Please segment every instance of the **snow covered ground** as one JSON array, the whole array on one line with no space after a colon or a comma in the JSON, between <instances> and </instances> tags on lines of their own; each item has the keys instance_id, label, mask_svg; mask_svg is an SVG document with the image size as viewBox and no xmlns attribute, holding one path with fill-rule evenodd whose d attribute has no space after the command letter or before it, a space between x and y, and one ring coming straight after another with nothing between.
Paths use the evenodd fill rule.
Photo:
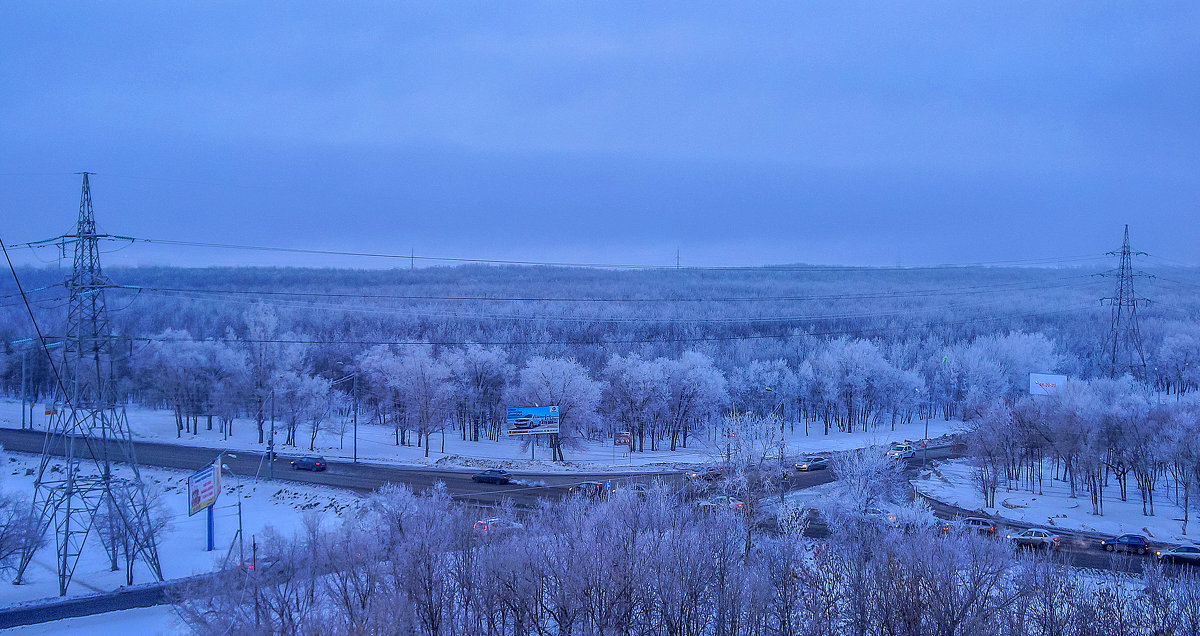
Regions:
<instances>
[{"instance_id":1,"label":"snow covered ground","mask_svg":"<svg viewBox=\"0 0 1200 636\"><path fill-rule=\"evenodd\" d=\"M126 635L147 636L163 636L188 633L186 627L181 623L172 607L168 605L145 608L138 608L13 628L5 632L15 636L49 636L61 634L74 634L94 636Z\"/></svg>"},{"instance_id":2,"label":"snow covered ground","mask_svg":"<svg viewBox=\"0 0 1200 636\"><path fill-rule=\"evenodd\" d=\"M609 442L584 442L581 448L566 449L567 463L549 462L550 450L542 444L532 451L519 439L465 441L454 431L432 435L429 458L419 446L396 446L393 429L360 422L358 428L358 459L367 461L411 465L473 468L482 466L545 472L652 470L674 468L711 461L722 455L723 445L698 436L689 438L687 448L629 453ZM259 444L256 425L252 420L239 419L234 422L232 437L225 439L214 421L214 430L206 431L206 421L201 419L199 433L177 436L173 415L167 411L129 407L128 416L135 438L151 441L237 450L265 450L265 445ZM789 451L796 454L838 450L922 438L926 434L924 421L896 425L895 432L886 426L866 432L823 434L820 424L810 424L810 435L805 435L802 425L787 433ZM353 430L348 425L343 436L339 421L330 423L318 435L314 452L331 459L350 459L353 454ZM281 446L284 436L282 423L276 423L276 440L280 455L308 455L308 432L302 424L299 433L301 441L297 448ZM21 424L19 405L11 401L0 401L0 427L19 428ZM962 423L935 419L929 425L930 438L955 431ZM36 429L44 430L47 419L40 407L36 410Z\"/></svg>"},{"instance_id":3,"label":"snow covered ground","mask_svg":"<svg viewBox=\"0 0 1200 636\"><path fill-rule=\"evenodd\" d=\"M1113 483L1106 489L1102 516L1093 515L1090 495L1081 489L1075 498L1070 497L1069 486L1063 482L1046 479L1042 495L1019 490L1005 492L1002 485L996 496L997 508L984 508L982 496L972 483L970 460L960 459L936 464L933 469L912 482L918 492L942 502L969 510L982 510L993 516L1048 528L1100 533L1110 535L1129 533L1143 534L1156 543L1194 543L1200 536L1200 520L1193 517L1185 535L1182 522L1183 509L1173 501L1165 486L1155 492L1155 516L1143 516L1141 501L1135 486L1131 482L1127 502L1120 501L1118 488Z\"/></svg>"},{"instance_id":4,"label":"snow covered ground","mask_svg":"<svg viewBox=\"0 0 1200 636\"><path fill-rule=\"evenodd\" d=\"M237 504L239 479L226 474L222 482L223 491L215 507L215 550L206 552L206 514L201 513L188 517L185 496L188 472L142 467L143 476L159 490L161 510L169 520L160 540L159 551L164 577L170 579L213 571L225 558L238 559L238 547L234 540L238 526ZM305 512L322 516L332 523L343 514L354 509L359 499L355 494L337 489L286 482L258 482L247 478L242 489L242 520L247 556L251 550L251 543L270 525L286 536L300 529ZM0 585L0 606L32 600L58 596L54 543L51 535L48 543L36 553L21 586ZM67 594L74 596L113 590L125 584L125 571L112 572L96 535L90 535ZM6 452L0 460L0 489L28 499L33 493L33 472L37 466L38 456ZM148 571L139 564L135 570L135 584L153 581Z\"/></svg>"}]
</instances>

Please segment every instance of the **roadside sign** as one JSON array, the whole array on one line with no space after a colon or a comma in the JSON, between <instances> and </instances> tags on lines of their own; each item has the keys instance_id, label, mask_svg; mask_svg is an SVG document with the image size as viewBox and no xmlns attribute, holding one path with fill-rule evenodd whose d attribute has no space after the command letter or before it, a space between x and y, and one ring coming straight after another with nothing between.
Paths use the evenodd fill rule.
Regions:
<instances>
[{"instance_id":1,"label":"roadside sign","mask_svg":"<svg viewBox=\"0 0 1200 636\"><path fill-rule=\"evenodd\" d=\"M1063 375L1059 375L1036 373L1030 373L1029 380L1029 393L1032 395L1051 395L1058 392L1067 381L1067 376Z\"/></svg>"},{"instance_id":2,"label":"roadside sign","mask_svg":"<svg viewBox=\"0 0 1200 636\"><path fill-rule=\"evenodd\" d=\"M559 409L558 405L539 407L511 407L506 409L506 423L509 436L559 433Z\"/></svg>"},{"instance_id":3,"label":"roadside sign","mask_svg":"<svg viewBox=\"0 0 1200 636\"><path fill-rule=\"evenodd\" d=\"M615 446L629 446L631 443L631 432L627 431L616 432L614 443Z\"/></svg>"},{"instance_id":4,"label":"roadside sign","mask_svg":"<svg viewBox=\"0 0 1200 636\"><path fill-rule=\"evenodd\" d=\"M193 515L214 504L220 493L220 473L215 464L211 464L188 477L188 502L189 516Z\"/></svg>"}]
</instances>

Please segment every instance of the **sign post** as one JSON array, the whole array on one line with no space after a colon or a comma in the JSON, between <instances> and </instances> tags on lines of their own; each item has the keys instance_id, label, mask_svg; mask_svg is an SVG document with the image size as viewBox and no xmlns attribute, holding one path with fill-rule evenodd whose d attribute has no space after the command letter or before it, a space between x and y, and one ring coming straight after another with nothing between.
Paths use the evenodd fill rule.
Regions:
<instances>
[{"instance_id":1,"label":"sign post","mask_svg":"<svg viewBox=\"0 0 1200 636\"><path fill-rule=\"evenodd\" d=\"M214 516L213 507L220 493L220 468L221 458L219 454L215 462L196 472L188 477L188 503L189 517L207 508L207 551L212 551L214 547Z\"/></svg>"}]
</instances>

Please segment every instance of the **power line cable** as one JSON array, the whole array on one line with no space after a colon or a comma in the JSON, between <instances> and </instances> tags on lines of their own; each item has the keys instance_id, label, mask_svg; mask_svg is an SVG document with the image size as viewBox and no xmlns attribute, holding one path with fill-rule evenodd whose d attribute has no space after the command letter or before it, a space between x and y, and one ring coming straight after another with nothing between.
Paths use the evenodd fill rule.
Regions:
<instances>
[{"instance_id":1,"label":"power line cable","mask_svg":"<svg viewBox=\"0 0 1200 636\"><path fill-rule=\"evenodd\" d=\"M735 271L793 271L797 272L882 270L897 271L913 271L1013 265L1045 265L1092 260L1104 258L1104 254L988 261L968 263L909 266L826 266L804 265L724 266L684 266L661 264L595 263L518 260L436 256L340 250L334 250L179 240L115 235L105 235L97 238L112 241L124 241L176 246L318 255L374 258L395 260L473 264L539 266L605 269ZM43 247L64 237L18 244L19 247Z\"/></svg>"}]
</instances>

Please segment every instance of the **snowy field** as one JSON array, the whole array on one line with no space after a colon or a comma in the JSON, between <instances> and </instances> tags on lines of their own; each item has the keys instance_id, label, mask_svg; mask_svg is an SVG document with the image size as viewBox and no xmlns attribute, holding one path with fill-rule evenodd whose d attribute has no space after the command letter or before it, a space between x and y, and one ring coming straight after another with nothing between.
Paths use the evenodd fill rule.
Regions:
<instances>
[{"instance_id":1,"label":"snowy field","mask_svg":"<svg viewBox=\"0 0 1200 636\"><path fill-rule=\"evenodd\" d=\"M689 437L687 448L629 453L610 442L583 442L582 447L565 450L568 463L549 462L550 450L542 444L531 450L522 439L464 441L456 431L432 434L429 458L420 446L396 446L393 428L361 423L358 427L358 457L360 461L453 468L498 467L511 469L547 472L677 469L714 460L723 454L723 444L710 441L703 436ZM266 450L258 441L256 424L250 419L237 419L233 425L233 433L227 440L218 430L216 421L212 431L206 430L206 419L200 419L200 433L177 435L174 417L169 411L129 407L128 415L135 438L150 441L249 451ZM793 454L842 450L871 445L924 438L925 422L917 421L909 424L898 424L893 432L888 425L866 432L839 433L835 430L825 436L819 423L811 423L808 436L801 425L786 433L788 449ZM343 436L339 420L318 433L314 452L330 459L350 459L353 455L353 429L347 425ZM278 453L285 456L309 454L307 428L302 424L298 434L302 441L296 448L281 445L285 435L282 423L276 423ZM0 427L19 428L21 424L19 405L11 401L0 401ZM929 433L932 438L955 432L962 423L935 419L930 422ZM47 420L40 407L36 411L36 429L44 430Z\"/></svg>"},{"instance_id":2,"label":"snowy field","mask_svg":"<svg viewBox=\"0 0 1200 636\"><path fill-rule=\"evenodd\" d=\"M1156 543L1194 543L1200 536L1200 520L1193 515L1185 535L1183 528L1183 509L1173 501L1165 486L1155 491L1154 516L1143 516L1140 496L1131 479L1127 501L1120 501L1118 488L1113 482L1105 491L1103 516L1093 515L1090 494L1080 488L1075 498L1071 498L1069 487L1065 482L1046 479L1042 495L1020 490L1004 491L1003 486L996 493L996 508L983 508L983 497L972 484L970 460L962 459L935 464L932 471L911 482L919 492L936 500L968 510L983 510L989 515L1048 528L1116 535L1124 533L1143 534Z\"/></svg>"},{"instance_id":3,"label":"snowy field","mask_svg":"<svg viewBox=\"0 0 1200 636\"><path fill-rule=\"evenodd\" d=\"M159 551L164 577L174 579L216 570L227 556L236 563L238 558L238 544L234 542L238 525L237 504L239 479L226 474L222 483L223 491L215 507L215 550L206 552L206 514L201 512L189 518L185 497L187 472L143 467L143 475L159 492L158 505L168 519L165 531L160 538ZM300 528L305 513L320 515L330 524L357 504L358 495L337 489L284 482L258 482L246 480L243 490L242 516L247 560L250 556L252 539L261 538L268 525L284 535L290 535ZM48 535L48 544L36 553L21 586L0 585L0 606L58 596L53 535ZM95 534L89 537L67 595L76 596L115 590L125 584L125 570L112 572ZM30 498L38 457L6 452L0 460L0 490L25 498ZM135 570L134 584L152 582L149 572L140 563Z\"/></svg>"},{"instance_id":4,"label":"snowy field","mask_svg":"<svg viewBox=\"0 0 1200 636\"><path fill-rule=\"evenodd\" d=\"M102 636L118 635L155 636L165 636L188 633L187 629L178 618L173 608L168 605L145 608L139 608L12 628L4 633L16 636L50 636L60 634L72 634Z\"/></svg>"}]
</instances>

